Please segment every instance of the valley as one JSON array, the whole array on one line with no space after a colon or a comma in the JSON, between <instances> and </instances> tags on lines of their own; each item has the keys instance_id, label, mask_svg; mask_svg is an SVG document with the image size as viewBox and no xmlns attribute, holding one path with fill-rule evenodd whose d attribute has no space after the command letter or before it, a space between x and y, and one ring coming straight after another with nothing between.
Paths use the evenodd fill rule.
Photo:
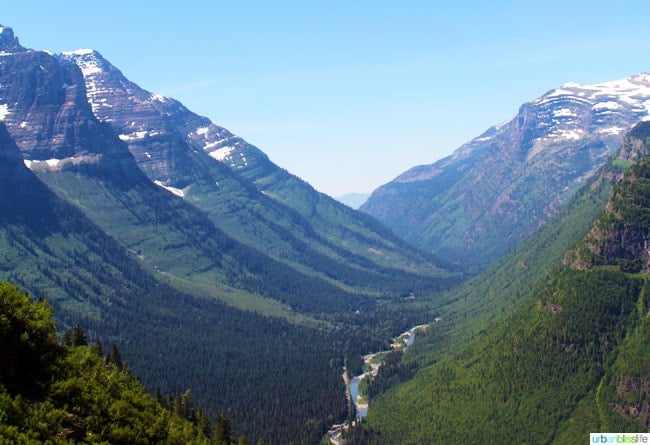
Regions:
<instances>
[{"instance_id":1,"label":"valley","mask_svg":"<svg viewBox=\"0 0 650 445\"><path fill-rule=\"evenodd\" d=\"M650 414L648 330L650 243L650 76L646 73L592 85L566 84L522 105L513 119L491 128L437 163L411 168L374 192L358 211L331 198L274 162L260 149L173 99L140 88L95 49L55 53L23 47L11 28L0 27L0 303L0 442L53 443L101 442L184 443L234 443L239 437L260 443L312 444L330 441L343 444L481 442L485 438L522 443L579 443L592 431L647 431ZM42 360L48 365L30 382L24 363ZM108 394L95 387L95 379L115 381ZM120 421L108 428L112 414Z\"/></svg>"}]
</instances>

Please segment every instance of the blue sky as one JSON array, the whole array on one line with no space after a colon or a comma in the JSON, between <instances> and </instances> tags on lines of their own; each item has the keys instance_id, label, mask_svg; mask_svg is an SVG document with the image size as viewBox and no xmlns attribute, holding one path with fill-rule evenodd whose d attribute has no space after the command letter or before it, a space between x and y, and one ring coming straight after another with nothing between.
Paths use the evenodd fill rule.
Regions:
<instances>
[{"instance_id":1,"label":"blue sky","mask_svg":"<svg viewBox=\"0 0 650 445\"><path fill-rule=\"evenodd\" d=\"M2 4L0 24L11 27L24 46L57 52L82 48L95 48L142 88L176 98L192 110L233 131L268 154L273 161L334 197L348 192L368 192L415 165L433 163L488 128L511 118L521 105L568 81L589 84L626 77L640 71L650 71L650 2L644 1L476 1L439 2L435 1L191 1L173 2L145 1L19 1Z\"/></svg>"}]
</instances>

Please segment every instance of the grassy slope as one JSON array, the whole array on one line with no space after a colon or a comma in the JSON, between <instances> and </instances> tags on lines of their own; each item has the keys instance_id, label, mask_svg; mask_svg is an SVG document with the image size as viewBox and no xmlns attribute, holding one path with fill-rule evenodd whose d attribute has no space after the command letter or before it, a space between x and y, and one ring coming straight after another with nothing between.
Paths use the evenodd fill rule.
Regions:
<instances>
[{"instance_id":1,"label":"grassy slope","mask_svg":"<svg viewBox=\"0 0 650 445\"><path fill-rule=\"evenodd\" d=\"M200 211L150 183L143 177L125 175L126 179L118 177L109 169L109 174L102 173L100 165L97 172L83 168L58 171L41 171L38 176L62 197L75 203L100 227L141 258L150 269L186 289L201 295L208 288L211 296L238 303L238 299L229 297L232 288L239 289L239 295L257 294L252 300L242 301L239 307L261 311L267 309L274 313L290 314L289 306L306 313L356 309L363 302L361 298L319 278L302 274L265 256L254 250L238 243L214 227Z\"/></svg>"}]
</instances>

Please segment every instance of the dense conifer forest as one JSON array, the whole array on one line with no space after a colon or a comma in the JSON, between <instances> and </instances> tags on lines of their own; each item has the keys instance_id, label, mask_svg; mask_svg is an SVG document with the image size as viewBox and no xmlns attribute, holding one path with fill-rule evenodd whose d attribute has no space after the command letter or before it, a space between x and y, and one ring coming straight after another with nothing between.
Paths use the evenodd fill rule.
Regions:
<instances>
[{"instance_id":1,"label":"dense conifer forest","mask_svg":"<svg viewBox=\"0 0 650 445\"><path fill-rule=\"evenodd\" d=\"M189 416L179 410L165 408L135 380L113 350L104 358L99 344L89 345L81 328L67 331L62 344L58 339L52 308L44 301L33 302L28 295L9 283L0 283L0 442L29 444L56 443L197 443L209 444L212 433L208 427L199 428L199 414Z\"/></svg>"},{"instance_id":2,"label":"dense conifer forest","mask_svg":"<svg viewBox=\"0 0 650 445\"><path fill-rule=\"evenodd\" d=\"M483 332L456 354L443 356L438 353L436 363L421 370L407 383L386 389L378 378L375 388L380 388L364 426L350 431L350 443L398 443L479 442L488 437L495 442L514 441L520 443L579 443L588 439L588 432L603 431L635 432L648 431L650 388L648 310L650 299L647 283L649 264L646 248L650 235L647 218L650 177L650 159L646 158L631 167L613 189L608 204L588 233L567 253L556 259L556 267L534 286L508 290L520 292L520 303L503 322L484 328ZM386 377L397 376L404 364L388 364ZM603 174L615 178L616 168L628 164L616 161ZM430 353L416 347L408 353L421 356ZM644 124L645 133L638 137L648 146L648 126ZM426 341L444 345L434 338Z\"/></svg>"}]
</instances>

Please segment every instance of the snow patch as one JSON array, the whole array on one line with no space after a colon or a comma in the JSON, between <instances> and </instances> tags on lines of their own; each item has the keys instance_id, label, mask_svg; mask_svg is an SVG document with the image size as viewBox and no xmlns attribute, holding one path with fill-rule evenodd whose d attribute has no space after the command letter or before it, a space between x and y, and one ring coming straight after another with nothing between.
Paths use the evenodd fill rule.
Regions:
<instances>
[{"instance_id":1,"label":"snow patch","mask_svg":"<svg viewBox=\"0 0 650 445\"><path fill-rule=\"evenodd\" d=\"M605 109L606 110L619 110L624 108L620 103L613 101L605 101L595 104L592 108L592 110L597 111Z\"/></svg>"},{"instance_id":2,"label":"snow patch","mask_svg":"<svg viewBox=\"0 0 650 445\"><path fill-rule=\"evenodd\" d=\"M85 48L75 50L62 52L62 55L67 56L78 56L89 55L93 53L94 51L93 49Z\"/></svg>"},{"instance_id":3,"label":"snow patch","mask_svg":"<svg viewBox=\"0 0 650 445\"><path fill-rule=\"evenodd\" d=\"M493 138L493 136L488 136L484 137L480 137L473 139L473 142L482 142L487 141Z\"/></svg>"},{"instance_id":4,"label":"snow patch","mask_svg":"<svg viewBox=\"0 0 650 445\"><path fill-rule=\"evenodd\" d=\"M30 160L24 159L23 161L26 167L30 169L40 166L46 166L50 168L56 168L62 163L67 161L74 160L74 157L69 157L67 158L59 159L53 158L46 160Z\"/></svg>"},{"instance_id":5,"label":"snow patch","mask_svg":"<svg viewBox=\"0 0 650 445\"><path fill-rule=\"evenodd\" d=\"M648 120L646 119L650 118L650 100L646 101L641 104L643 105L645 109L646 115L643 119L644 120Z\"/></svg>"},{"instance_id":6,"label":"snow patch","mask_svg":"<svg viewBox=\"0 0 650 445\"><path fill-rule=\"evenodd\" d=\"M567 95L573 95L574 91L563 88L559 88L554 90L549 94L545 97L555 97Z\"/></svg>"},{"instance_id":7,"label":"snow patch","mask_svg":"<svg viewBox=\"0 0 650 445\"><path fill-rule=\"evenodd\" d=\"M146 137L148 133L147 131L138 131L133 133L127 134L120 134L118 135L119 139L126 142L127 141L137 140L144 139L145 135Z\"/></svg>"},{"instance_id":8,"label":"snow patch","mask_svg":"<svg viewBox=\"0 0 650 445\"><path fill-rule=\"evenodd\" d=\"M153 182L160 187L163 188L173 194L182 198L184 198L185 194L184 190L169 186L164 185L163 181L155 180Z\"/></svg>"},{"instance_id":9,"label":"snow patch","mask_svg":"<svg viewBox=\"0 0 650 445\"><path fill-rule=\"evenodd\" d=\"M553 111L553 116L556 117L577 117L577 114L570 109L566 108L562 108Z\"/></svg>"},{"instance_id":10,"label":"snow patch","mask_svg":"<svg viewBox=\"0 0 650 445\"><path fill-rule=\"evenodd\" d=\"M599 135L600 134L606 134L617 135L622 133L626 130L623 128L614 126L614 127L603 128L598 130Z\"/></svg>"},{"instance_id":11,"label":"snow patch","mask_svg":"<svg viewBox=\"0 0 650 445\"><path fill-rule=\"evenodd\" d=\"M559 131L555 134L553 136L560 139L571 140L579 140L583 135L584 131L581 129L576 129L574 130L561 130Z\"/></svg>"},{"instance_id":12,"label":"snow patch","mask_svg":"<svg viewBox=\"0 0 650 445\"><path fill-rule=\"evenodd\" d=\"M152 100L155 100L160 102L164 102L168 101L168 98L160 94L154 93L152 93L150 97L151 97Z\"/></svg>"},{"instance_id":13,"label":"snow patch","mask_svg":"<svg viewBox=\"0 0 650 445\"><path fill-rule=\"evenodd\" d=\"M101 73L103 71L98 60L94 55L94 50L90 49L80 49L75 51L63 52L62 56L72 58L73 60L82 72L84 79L92 75Z\"/></svg>"},{"instance_id":14,"label":"snow patch","mask_svg":"<svg viewBox=\"0 0 650 445\"><path fill-rule=\"evenodd\" d=\"M227 146L228 147L223 147L212 152L208 155L215 159L219 161L222 161L230 157L232 152L234 151L235 147Z\"/></svg>"},{"instance_id":15,"label":"snow patch","mask_svg":"<svg viewBox=\"0 0 650 445\"><path fill-rule=\"evenodd\" d=\"M204 151L207 151L211 149L224 142L226 140L224 139L219 139L221 140L214 141L206 144L203 148Z\"/></svg>"},{"instance_id":16,"label":"snow patch","mask_svg":"<svg viewBox=\"0 0 650 445\"><path fill-rule=\"evenodd\" d=\"M201 127L196 129L195 132L198 135L206 135L209 131L210 128L207 126L205 127Z\"/></svg>"},{"instance_id":17,"label":"snow patch","mask_svg":"<svg viewBox=\"0 0 650 445\"><path fill-rule=\"evenodd\" d=\"M7 104L0 104L0 122L5 120L6 118L10 113L9 109Z\"/></svg>"}]
</instances>

